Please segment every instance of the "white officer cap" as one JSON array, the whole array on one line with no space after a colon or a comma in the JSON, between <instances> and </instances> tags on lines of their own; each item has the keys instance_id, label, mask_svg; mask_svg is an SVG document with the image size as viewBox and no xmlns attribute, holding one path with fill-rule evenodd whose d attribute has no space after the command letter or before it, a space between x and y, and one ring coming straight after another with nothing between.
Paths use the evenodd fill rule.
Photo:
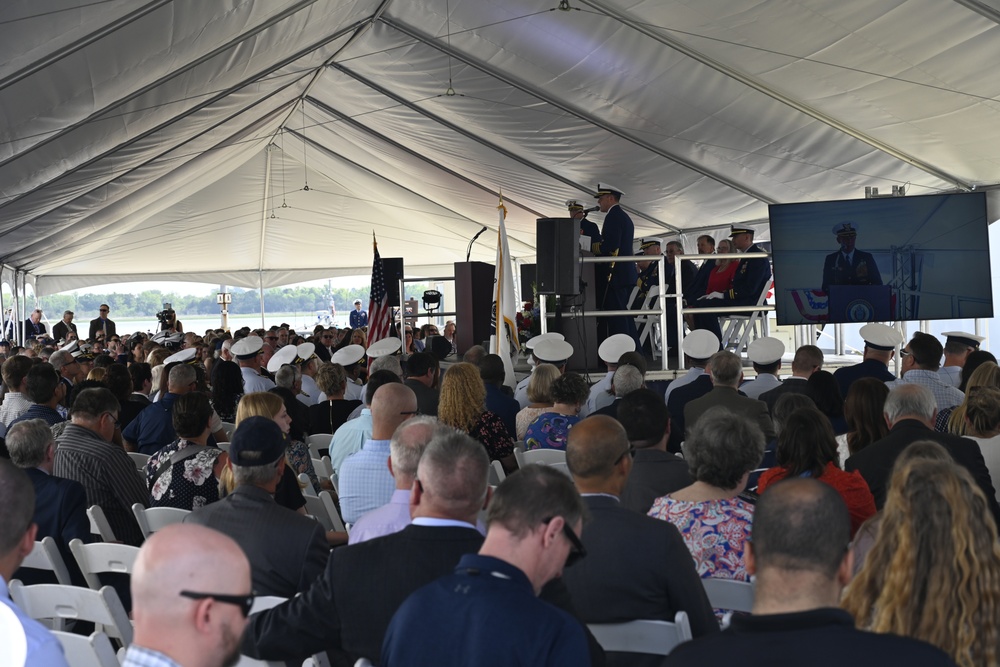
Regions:
<instances>
[{"instance_id":1,"label":"white officer cap","mask_svg":"<svg viewBox=\"0 0 1000 667\"><path fill-rule=\"evenodd\" d=\"M599 347L598 352L600 359L606 363L611 364L617 364L621 356L626 353L634 351L636 347L634 339L630 336L626 334L614 334L603 341Z\"/></svg>"},{"instance_id":2,"label":"white officer cap","mask_svg":"<svg viewBox=\"0 0 1000 667\"><path fill-rule=\"evenodd\" d=\"M271 358L268 362L267 366L267 370L272 373L276 373L284 364L293 364L297 356L297 351L296 346L286 345L278 350Z\"/></svg>"},{"instance_id":3,"label":"white officer cap","mask_svg":"<svg viewBox=\"0 0 1000 667\"><path fill-rule=\"evenodd\" d=\"M698 329L689 333L682 341L682 349L685 355L697 360L707 359L720 350L720 343L718 337L712 332L702 329Z\"/></svg>"},{"instance_id":4,"label":"white officer cap","mask_svg":"<svg viewBox=\"0 0 1000 667\"><path fill-rule=\"evenodd\" d=\"M858 231L857 225L851 221L845 221L839 223L832 228L832 231L835 236L856 236Z\"/></svg>"},{"instance_id":5,"label":"white officer cap","mask_svg":"<svg viewBox=\"0 0 1000 667\"><path fill-rule=\"evenodd\" d=\"M625 193L615 186L605 183L597 183L597 194L595 195L595 199L607 194L610 194L619 197L623 196Z\"/></svg>"},{"instance_id":6,"label":"white officer cap","mask_svg":"<svg viewBox=\"0 0 1000 667\"><path fill-rule=\"evenodd\" d=\"M981 343L985 340L985 337L979 336L971 333L956 331L946 332L942 334L946 339L946 343L956 342L975 349L979 348Z\"/></svg>"},{"instance_id":7,"label":"white officer cap","mask_svg":"<svg viewBox=\"0 0 1000 667\"><path fill-rule=\"evenodd\" d=\"M874 349L884 351L893 350L898 346L903 343L903 337L896 329L887 325L879 323L870 323L860 328L860 334L865 341L866 345Z\"/></svg>"},{"instance_id":8,"label":"white officer cap","mask_svg":"<svg viewBox=\"0 0 1000 667\"><path fill-rule=\"evenodd\" d=\"M402 344L400 339L396 337L388 337L379 340L368 347L367 353L370 358L376 358L393 354L401 348Z\"/></svg>"},{"instance_id":9,"label":"white officer cap","mask_svg":"<svg viewBox=\"0 0 1000 667\"><path fill-rule=\"evenodd\" d=\"M540 343L547 340L555 340L560 341L564 340L563 334L555 332L547 332L549 333L540 334L531 338L526 341L525 345L528 350L533 350Z\"/></svg>"},{"instance_id":10,"label":"white officer cap","mask_svg":"<svg viewBox=\"0 0 1000 667\"><path fill-rule=\"evenodd\" d=\"M197 348L188 348L177 352L165 358L163 362L165 365L176 362L181 363L196 363Z\"/></svg>"},{"instance_id":11,"label":"white officer cap","mask_svg":"<svg viewBox=\"0 0 1000 667\"><path fill-rule=\"evenodd\" d=\"M361 360L365 354L365 348L360 345L348 345L334 353L332 357L332 362L339 364L345 367L355 364Z\"/></svg>"},{"instance_id":12,"label":"white officer cap","mask_svg":"<svg viewBox=\"0 0 1000 667\"><path fill-rule=\"evenodd\" d=\"M754 363L765 366L773 364L779 361L785 352L785 345L779 340L773 337L762 337L753 341L748 347L748 358Z\"/></svg>"},{"instance_id":13,"label":"white officer cap","mask_svg":"<svg viewBox=\"0 0 1000 667\"><path fill-rule=\"evenodd\" d=\"M574 350L573 346L563 340L557 340L549 339L541 342L535 346L533 352L540 362L549 363L559 366L566 362L573 354Z\"/></svg>"},{"instance_id":14,"label":"white officer cap","mask_svg":"<svg viewBox=\"0 0 1000 667\"><path fill-rule=\"evenodd\" d=\"M258 336L253 335L242 338L231 346L231 353L239 359L250 359L258 355L264 344L263 339Z\"/></svg>"}]
</instances>

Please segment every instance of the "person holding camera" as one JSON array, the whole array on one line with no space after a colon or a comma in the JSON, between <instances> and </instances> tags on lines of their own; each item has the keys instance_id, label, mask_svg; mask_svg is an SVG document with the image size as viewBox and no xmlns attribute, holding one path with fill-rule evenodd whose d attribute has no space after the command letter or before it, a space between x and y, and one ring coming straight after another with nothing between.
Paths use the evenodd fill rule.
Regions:
<instances>
[{"instance_id":1,"label":"person holding camera","mask_svg":"<svg viewBox=\"0 0 1000 667\"><path fill-rule=\"evenodd\" d=\"M164 309L156 315L160 324L160 331L167 331L171 333L183 333L184 331L182 324L176 317L176 314L170 303L164 303Z\"/></svg>"}]
</instances>

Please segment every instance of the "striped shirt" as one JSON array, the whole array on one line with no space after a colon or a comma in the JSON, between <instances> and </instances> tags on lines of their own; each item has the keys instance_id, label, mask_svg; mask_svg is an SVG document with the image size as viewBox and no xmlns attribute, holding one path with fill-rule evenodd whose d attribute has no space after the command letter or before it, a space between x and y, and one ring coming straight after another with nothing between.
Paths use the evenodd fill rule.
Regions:
<instances>
[{"instance_id":1,"label":"striped shirt","mask_svg":"<svg viewBox=\"0 0 1000 667\"><path fill-rule=\"evenodd\" d=\"M117 539L133 546L141 545L143 537L131 508L135 502L148 507L149 494L132 460L122 447L106 441L93 431L76 424L69 424L58 438L53 471L54 475L74 480L82 484L87 494L87 501L90 506L97 505L101 507Z\"/></svg>"}]
</instances>

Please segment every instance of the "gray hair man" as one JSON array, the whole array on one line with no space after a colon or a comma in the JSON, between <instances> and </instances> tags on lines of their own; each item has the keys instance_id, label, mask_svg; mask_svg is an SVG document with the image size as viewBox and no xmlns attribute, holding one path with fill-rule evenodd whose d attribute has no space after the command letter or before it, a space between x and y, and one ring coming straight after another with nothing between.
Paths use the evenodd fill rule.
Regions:
<instances>
[{"instance_id":1,"label":"gray hair man","mask_svg":"<svg viewBox=\"0 0 1000 667\"><path fill-rule=\"evenodd\" d=\"M775 437L774 428L765 403L759 400L739 395L738 388L743 376L741 359L736 355L727 351L721 351L712 356L709 363L709 370L713 385L713 389L705 395L689 402L684 408L684 422L688 433L693 429L702 415L709 409L716 406L721 406L747 420L757 424L763 432L768 441Z\"/></svg>"}]
</instances>

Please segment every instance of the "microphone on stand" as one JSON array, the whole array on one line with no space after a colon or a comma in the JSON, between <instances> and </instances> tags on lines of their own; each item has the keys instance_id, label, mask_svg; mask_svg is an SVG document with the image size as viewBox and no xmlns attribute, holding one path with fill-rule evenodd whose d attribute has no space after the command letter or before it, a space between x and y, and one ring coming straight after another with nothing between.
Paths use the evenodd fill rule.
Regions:
<instances>
[{"instance_id":1,"label":"microphone on stand","mask_svg":"<svg viewBox=\"0 0 1000 667\"><path fill-rule=\"evenodd\" d=\"M467 255L466 262L468 262L471 256L471 249L474 242L478 239L480 235L487 231L488 227L484 225L471 239L467 249Z\"/></svg>"},{"instance_id":2,"label":"microphone on stand","mask_svg":"<svg viewBox=\"0 0 1000 667\"><path fill-rule=\"evenodd\" d=\"M595 206L591 208L584 209L584 213L595 212L600 210L600 206Z\"/></svg>"}]
</instances>

